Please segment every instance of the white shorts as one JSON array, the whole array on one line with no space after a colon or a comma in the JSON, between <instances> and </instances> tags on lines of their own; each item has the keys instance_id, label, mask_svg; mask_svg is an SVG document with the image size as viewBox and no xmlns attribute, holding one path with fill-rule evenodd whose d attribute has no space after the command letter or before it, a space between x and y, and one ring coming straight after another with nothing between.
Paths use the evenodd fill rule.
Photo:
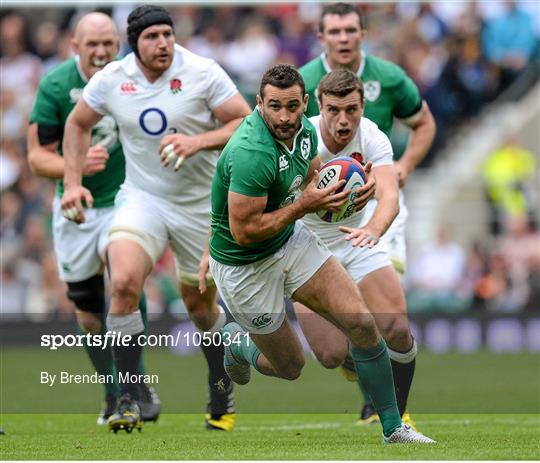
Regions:
<instances>
[{"instance_id":1,"label":"white shorts","mask_svg":"<svg viewBox=\"0 0 540 463\"><path fill-rule=\"evenodd\" d=\"M371 248L353 247L350 242L346 241L343 236L331 242L326 242L327 247L340 262L355 282L358 283L368 274L378 269L392 265L389 254L384 243L378 243L375 247Z\"/></svg>"},{"instance_id":2,"label":"white shorts","mask_svg":"<svg viewBox=\"0 0 540 463\"><path fill-rule=\"evenodd\" d=\"M79 225L66 219L62 214L60 198L55 197L53 204L53 235L54 249L57 261L59 276L62 281L69 282L78 282L83 281L101 272L103 268L104 256L108 241L108 232L114 213L114 207L85 209L85 222Z\"/></svg>"},{"instance_id":3,"label":"white shorts","mask_svg":"<svg viewBox=\"0 0 540 463\"><path fill-rule=\"evenodd\" d=\"M399 274L404 274L406 269L406 224L408 216L408 211L404 201L403 194L400 189L399 205L400 203L400 212L387 231L381 238L380 243L384 243L390 256L391 262L394 267ZM377 202L373 200L367 204L360 226L365 226L370 219L375 209Z\"/></svg>"},{"instance_id":4,"label":"white shorts","mask_svg":"<svg viewBox=\"0 0 540 463\"><path fill-rule=\"evenodd\" d=\"M255 263L238 266L230 266L222 264L210 258L210 269L221 296L235 319L246 331L256 334L268 334L277 330L282 324L285 317L284 295L292 299L294 292L307 282L332 255L326 247L301 221L297 221L293 235L275 254Z\"/></svg>"},{"instance_id":5,"label":"white shorts","mask_svg":"<svg viewBox=\"0 0 540 463\"><path fill-rule=\"evenodd\" d=\"M170 200L157 196L123 185L115 200L116 210L110 229L110 241L127 239L136 242L142 246L154 263L159 259L166 247L170 244L176 259L178 278L197 286L199 263L206 245L210 221L210 204L207 198L189 205L180 205Z\"/></svg>"}]
</instances>

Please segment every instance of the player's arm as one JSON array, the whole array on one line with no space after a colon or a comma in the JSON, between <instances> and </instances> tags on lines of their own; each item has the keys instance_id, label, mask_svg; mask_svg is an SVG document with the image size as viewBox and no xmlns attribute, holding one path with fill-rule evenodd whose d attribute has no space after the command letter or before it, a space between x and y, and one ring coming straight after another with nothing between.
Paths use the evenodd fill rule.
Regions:
<instances>
[{"instance_id":1,"label":"player's arm","mask_svg":"<svg viewBox=\"0 0 540 463\"><path fill-rule=\"evenodd\" d=\"M399 186L402 187L406 182L409 175L424 158L429 150L435 137L436 127L435 121L427 103L424 100L420 111L407 119L399 119L412 130L407 147L401 158L395 164L395 166L399 181Z\"/></svg>"},{"instance_id":2,"label":"player's arm","mask_svg":"<svg viewBox=\"0 0 540 463\"><path fill-rule=\"evenodd\" d=\"M38 133L39 128L37 123L31 123L28 128L27 134L28 163L32 173L44 177L55 179L59 179L63 178L64 172L64 161L61 155L58 154L56 150L60 139L50 142L45 141L41 144Z\"/></svg>"},{"instance_id":3,"label":"player's arm","mask_svg":"<svg viewBox=\"0 0 540 463\"><path fill-rule=\"evenodd\" d=\"M81 98L67 119L64 132L63 149L65 163L64 170L64 193L62 199L62 207L65 217L78 223L84 222L84 217L82 201L86 202L87 207L92 207L93 199L90 191L82 186L82 178L86 155L90 145L92 128L103 116L99 113L95 111Z\"/></svg>"},{"instance_id":4,"label":"player's arm","mask_svg":"<svg viewBox=\"0 0 540 463\"><path fill-rule=\"evenodd\" d=\"M230 227L233 238L242 246L248 246L268 239L276 235L287 226L308 213L323 210L333 210L346 202L351 190L346 190L336 195L335 191L343 185L344 180L323 189L317 189L318 177L318 171L313 169L312 178L297 200L291 204L271 212L264 212L267 204L268 196L261 196L253 197L231 191L228 194L228 206ZM317 156L311 163L320 162Z\"/></svg>"},{"instance_id":5,"label":"player's arm","mask_svg":"<svg viewBox=\"0 0 540 463\"><path fill-rule=\"evenodd\" d=\"M39 176L54 179L62 179L64 175L64 158L56 151L60 140L49 141L51 137L46 138L39 133L42 128L38 123L31 123L28 128L27 134L28 162L32 173ZM105 169L109 155L106 149L96 144L88 150L85 160L85 165L83 171L83 176L90 176Z\"/></svg>"},{"instance_id":6,"label":"player's arm","mask_svg":"<svg viewBox=\"0 0 540 463\"><path fill-rule=\"evenodd\" d=\"M226 101L212 110L214 117L224 125L214 130L195 135L173 134L167 135L161 139L159 150L161 154L162 162L165 167L172 161L177 158L185 160L202 150L220 149L224 147L244 117L251 113L250 107L240 93L237 93Z\"/></svg>"},{"instance_id":7,"label":"player's arm","mask_svg":"<svg viewBox=\"0 0 540 463\"><path fill-rule=\"evenodd\" d=\"M346 240L352 240L352 246L367 246L371 248L377 244L380 238L387 230L399 212L399 190L396 172L393 165L383 165L372 168L376 178L377 188L376 193L377 205L372 217L368 223L360 229L340 226L339 230L347 234Z\"/></svg>"}]
</instances>

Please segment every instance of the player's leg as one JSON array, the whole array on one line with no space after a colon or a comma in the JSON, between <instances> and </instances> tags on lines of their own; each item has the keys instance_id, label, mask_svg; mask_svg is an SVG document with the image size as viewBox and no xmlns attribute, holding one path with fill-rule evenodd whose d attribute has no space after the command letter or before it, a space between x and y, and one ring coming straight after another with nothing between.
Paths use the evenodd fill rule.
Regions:
<instances>
[{"instance_id":1,"label":"player's leg","mask_svg":"<svg viewBox=\"0 0 540 463\"><path fill-rule=\"evenodd\" d=\"M335 326L330 322L312 311L304 305L298 302L294 302L294 307L297 319L304 335L318 361L326 368L333 369L342 365L349 351L348 341L345 335ZM354 381L356 381L356 372Z\"/></svg>"},{"instance_id":2,"label":"player's leg","mask_svg":"<svg viewBox=\"0 0 540 463\"><path fill-rule=\"evenodd\" d=\"M288 275L286 283L287 293L291 294L293 299L302 303L331 322L346 335L350 343L350 351L358 374L362 376L365 387L370 394L381 421L385 440L394 436L394 440L425 443L434 441L403 426L397 406L390 361L385 343L379 333L372 315L369 312L355 283L335 257L331 256L313 273L308 272L310 262L320 256L330 256L330 251L302 224L297 224L297 228L303 228L311 235L302 239L305 245L288 266Z\"/></svg>"},{"instance_id":3,"label":"player's leg","mask_svg":"<svg viewBox=\"0 0 540 463\"><path fill-rule=\"evenodd\" d=\"M376 327L375 322L364 304L357 288L344 269L335 258L331 257L310 280L303 285L293 294L293 298L301 302L330 321L346 335L351 344L351 354L357 370L365 381L364 385L373 399L374 405L381 419L384 435L388 437L396 430L401 427L401 420L397 407L393 384L392 372L390 362L384 341L380 336Z\"/></svg>"},{"instance_id":4,"label":"player's leg","mask_svg":"<svg viewBox=\"0 0 540 463\"><path fill-rule=\"evenodd\" d=\"M395 268L399 276L404 274L406 262L405 226L408 214L406 206L403 201L402 195L400 195L400 212L387 231L382 237L380 243L374 249L383 249L388 256L391 265ZM364 399L364 404L360 412L359 424L370 424L376 422L378 418L374 409L370 396L362 385L362 378L358 377L358 383ZM361 221L360 226L366 225L369 221L373 213L374 205L370 203L366 208L366 212L363 216ZM366 275L371 271L382 268L381 259L375 257L376 262L380 263L378 267L372 266L371 270L364 268L362 277ZM358 265L358 260L352 266ZM354 278L358 283L361 280ZM384 266L388 265L385 262Z\"/></svg>"},{"instance_id":5,"label":"player's leg","mask_svg":"<svg viewBox=\"0 0 540 463\"><path fill-rule=\"evenodd\" d=\"M314 276L293 294L293 298L297 299L332 322L346 334L351 344L350 350L356 369L363 379L364 385L372 398L374 406L380 418L383 430L383 441L389 443L433 443L434 441L413 430L408 426L402 424L396 401L390 360L385 342L378 332L375 321L368 311L357 288L344 269L333 256L324 264ZM328 281L332 282L332 291L328 291Z\"/></svg>"},{"instance_id":6,"label":"player's leg","mask_svg":"<svg viewBox=\"0 0 540 463\"><path fill-rule=\"evenodd\" d=\"M213 342L208 345L200 345L208 366L208 377L209 399L205 421L207 429L229 431L233 429L236 418L235 414L232 382L224 370L224 348L222 344ZM190 284L193 280L185 281L180 284L180 290L187 310L192 321L199 330L213 334L219 333L226 323L226 314L223 308L216 303L217 292L213 282L208 282L206 291L202 296L197 287ZM212 335L210 339L215 339Z\"/></svg>"},{"instance_id":7,"label":"player's leg","mask_svg":"<svg viewBox=\"0 0 540 463\"><path fill-rule=\"evenodd\" d=\"M107 250L111 287L111 302L107 319L107 329L118 334L121 342L115 342L112 348L116 370L119 377L121 395L116 412L107 422L111 430L125 429L129 432L135 427L140 429L142 423L139 404L140 394L140 382L138 378L140 360L142 349L140 342L145 330L139 303L145 280L151 271L154 263L162 253L167 241L166 229L160 218L159 210L150 196L138 191L122 189L117 196L117 208L109 233L109 244Z\"/></svg>"},{"instance_id":8,"label":"player's leg","mask_svg":"<svg viewBox=\"0 0 540 463\"><path fill-rule=\"evenodd\" d=\"M405 412L407 401L415 370L416 346L411 334L407 316L406 301L398 276L392 266L388 266L369 273L359 284L360 290L372 314L374 314L377 325L387 344L393 371L397 401L401 416Z\"/></svg>"},{"instance_id":9,"label":"player's leg","mask_svg":"<svg viewBox=\"0 0 540 463\"><path fill-rule=\"evenodd\" d=\"M97 275L81 282L68 282L68 297L76 306L76 316L81 333L104 336L106 331L104 310L105 306L104 279L103 275ZM85 343L85 349L98 375L112 375L107 377L112 377L116 380L111 383L107 382L103 385L105 390L105 400L98 419L98 424L102 425L106 423L107 419L113 414L119 394L119 389L110 346L103 347Z\"/></svg>"},{"instance_id":10,"label":"player's leg","mask_svg":"<svg viewBox=\"0 0 540 463\"><path fill-rule=\"evenodd\" d=\"M111 282L111 302L107 322L107 327L109 331L117 333L121 341L114 344L112 348L115 365L119 379L121 395L116 412L109 418L108 423L111 430L126 429L129 433L134 427L140 428L142 421L138 402L140 398L140 381L135 379L139 373L139 366L142 349L140 339L145 331L141 313L138 304L145 280L152 268L152 260L139 244L128 239L121 239L117 238L110 243L108 250Z\"/></svg>"},{"instance_id":11,"label":"player's leg","mask_svg":"<svg viewBox=\"0 0 540 463\"><path fill-rule=\"evenodd\" d=\"M170 245L175 255L177 274L184 303L191 319L195 325L200 331L212 334L219 333L226 323L226 315L224 309L217 304L217 291L211 277L207 283L207 291L202 295L198 289L198 267L205 248L207 233L210 221L210 212L208 200L201 200L198 204L189 207L182 205L168 204L165 214L170 237ZM224 348L222 344L212 342L207 345L202 342L201 347L208 366L208 379L209 401L207 405L207 413L205 417L205 425L207 429L229 431L233 429L236 419L233 394L233 384L224 369ZM210 339L218 339L211 335Z\"/></svg>"},{"instance_id":12,"label":"player's leg","mask_svg":"<svg viewBox=\"0 0 540 463\"><path fill-rule=\"evenodd\" d=\"M81 333L102 334L106 331L104 320L105 305L104 278L102 274L103 265L99 252L99 242L104 230L109 224L113 213L112 208L93 209L89 216L84 224L78 225L64 218L60 208L60 202L58 198L53 203L53 239L55 254L57 259L59 276L62 281L66 282L68 298L75 304L77 321ZM110 346L104 348L85 344L85 349L89 358L97 373L101 375L111 375L116 378ZM104 384L104 404L98 418L98 424L104 424L107 418L112 414L119 392L117 381Z\"/></svg>"},{"instance_id":13,"label":"player's leg","mask_svg":"<svg viewBox=\"0 0 540 463\"><path fill-rule=\"evenodd\" d=\"M161 404L154 387L141 383L139 386L139 402L141 414L143 421L157 421L160 411ZM101 229L98 240L97 249L102 262L106 262L106 252L109 241L109 231L114 215L114 208L111 207L106 210L97 210L97 217L101 224ZM139 307L143 321L146 332L147 327L146 298L143 291L139 303ZM138 369L139 374L145 374L145 369L143 355L141 354ZM110 346L105 349L109 351L110 363L114 368ZM107 401L110 407L110 401Z\"/></svg>"}]
</instances>

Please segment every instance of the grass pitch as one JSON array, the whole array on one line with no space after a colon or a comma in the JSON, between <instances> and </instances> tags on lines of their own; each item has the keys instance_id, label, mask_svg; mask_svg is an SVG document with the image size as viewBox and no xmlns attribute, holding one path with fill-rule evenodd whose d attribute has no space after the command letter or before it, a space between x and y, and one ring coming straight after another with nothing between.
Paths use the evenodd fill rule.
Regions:
<instances>
[{"instance_id":1,"label":"grass pitch","mask_svg":"<svg viewBox=\"0 0 540 463\"><path fill-rule=\"evenodd\" d=\"M60 385L52 387L40 384L40 371L87 373L93 372L84 353L75 349L51 352L36 348L2 348L0 375L0 424L7 433L0 437L0 458L13 460L50 459L80 459L95 460L112 459L267 460L288 459L309 460L420 459L425 460L540 459L540 364L538 355L530 354L495 355L484 352L469 355L420 353L410 407L420 430L439 442L434 446L382 446L380 426L361 427L354 424L361 401L356 386L343 380L336 372L326 370L309 358L299 381L289 382L254 374L249 385L236 388L235 394L238 412L237 426L232 433L212 432L204 430L202 413L206 402L206 370L202 356L178 357L165 350L151 349L146 354L147 371L159 375L158 391L162 400L164 413L157 424L146 424L142 432L112 434L94 424L102 395L100 385Z\"/></svg>"},{"instance_id":2,"label":"grass pitch","mask_svg":"<svg viewBox=\"0 0 540 463\"><path fill-rule=\"evenodd\" d=\"M126 459L149 460L155 459L172 460L273 460L282 459L315 460L333 460L400 459L413 460L462 459L466 460L489 459L540 459L540 417L532 415L416 415L416 421L421 430L438 440L438 444L431 446L382 446L379 426L360 427L353 424L354 415L317 414L299 415L273 414L247 414L239 416L237 427L232 433L210 432L203 429L202 415L164 415L158 424L146 424L142 432L110 434L94 424L95 415L14 415L4 416L7 434L1 437L2 458L21 460L74 459L100 460L105 459L122 460Z\"/></svg>"}]
</instances>

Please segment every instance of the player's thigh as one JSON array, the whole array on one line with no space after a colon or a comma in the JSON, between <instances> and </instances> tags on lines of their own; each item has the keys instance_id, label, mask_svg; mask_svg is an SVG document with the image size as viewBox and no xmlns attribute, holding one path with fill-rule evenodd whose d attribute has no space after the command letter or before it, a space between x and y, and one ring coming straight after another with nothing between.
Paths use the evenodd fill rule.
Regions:
<instances>
[{"instance_id":1,"label":"player's thigh","mask_svg":"<svg viewBox=\"0 0 540 463\"><path fill-rule=\"evenodd\" d=\"M405 298L399 278L395 270L391 265L387 265L370 273L361 280L358 284L361 293L370 311L373 315L379 328L384 335L393 330L408 331L407 307Z\"/></svg>"},{"instance_id":2,"label":"player's thigh","mask_svg":"<svg viewBox=\"0 0 540 463\"><path fill-rule=\"evenodd\" d=\"M334 325L299 302L295 302L294 306L296 317L299 323L303 333L317 359L327 368L336 368L343 362L348 352L348 342L346 336Z\"/></svg>"},{"instance_id":3,"label":"player's thigh","mask_svg":"<svg viewBox=\"0 0 540 463\"><path fill-rule=\"evenodd\" d=\"M339 328L348 331L359 328L370 321L371 317L356 285L336 258L332 256L321 266L317 272L292 295L293 299L305 305L331 322Z\"/></svg>"},{"instance_id":4,"label":"player's thigh","mask_svg":"<svg viewBox=\"0 0 540 463\"><path fill-rule=\"evenodd\" d=\"M285 317L284 292L284 282L285 276L282 265L282 259L271 256L258 262L241 266L229 266L218 262L210 257L210 269L219 293L235 319L247 332L254 334L269 334L277 330L282 324Z\"/></svg>"},{"instance_id":5,"label":"player's thigh","mask_svg":"<svg viewBox=\"0 0 540 463\"><path fill-rule=\"evenodd\" d=\"M59 276L62 281L69 282L76 282L83 281L101 272L103 267L103 262L98 250L98 244L105 228L110 224L110 215L113 211L108 207L109 217L98 213L98 209L90 209L85 212L87 220L82 224L78 225L64 217L61 210L59 197L54 199L53 206L53 242L58 268Z\"/></svg>"},{"instance_id":6,"label":"player's thigh","mask_svg":"<svg viewBox=\"0 0 540 463\"><path fill-rule=\"evenodd\" d=\"M259 334L251 333L251 339L261 351L266 358L276 370L290 379L296 379L300 373L305 361L302 347L297 335L287 317L284 317L281 326L271 333L267 334Z\"/></svg>"},{"instance_id":7,"label":"player's thigh","mask_svg":"<svg viewBox=\"0 0 540 463\"><path fill-rule=\"evenodd\" d=\"M168 240L167 229L163 216L166 207L161 199L149 194L124 185L117 195L115 202L115 213L109 229L109 248L117 241L123 242L127 241L137 244L139 248L131 246L132 250L141 248L153 264L158 260L167 245ZM122 256L118 256L118 260L122 260ZM130 256L125 256L126 262ZM135 259L140 260L138 255Z\"/></svg>"}]
</instances>

